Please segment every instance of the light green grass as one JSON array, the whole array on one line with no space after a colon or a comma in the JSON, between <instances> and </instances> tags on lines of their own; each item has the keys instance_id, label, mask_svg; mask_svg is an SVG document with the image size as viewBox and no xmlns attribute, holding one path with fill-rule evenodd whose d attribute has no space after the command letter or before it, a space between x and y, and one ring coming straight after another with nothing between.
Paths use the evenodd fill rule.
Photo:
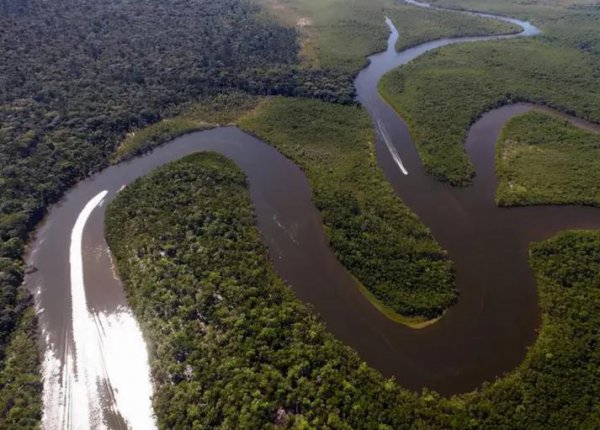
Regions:
<instances>
[{"instance_id":1,"label":"light green grass","mask_svg":"<svg viewBox=\"0 0 600 430\"><path fill-rule=\"evenodd\" d=\"M399 51L418 44L437 39L449 37L478 36L517 33L522 30L519 26L496 20L476 17L458 12L443 11L427 9L400 4L389 9L389 15L399 31L399 38L395 47Z\"/></svg>"},{"instance_id":2,"label":"light green grass","mask_svg":"<svg viewBox=\"0 0 600 430\"><path fill-rule=\"evenodd\" d=\"M379 312L392 321L404 325L413 329L422 329L434 324L442 318L443 313L436 317L430 318L415 316L410 317L400 314L392 308L381 301L358 280L355 278L359 290Z\"/></svg>"},{"instance_id":3,"label":"light green grass","mask_svg":"<svg viewBox=\"0 0 600 430\"><path fill-rule=\"evenodd\" d=\"M497 203L503 206L537 204L569 204L600 205L600 134L580 129L562 119L541 112L533 111L514 118L506 124L498 141L496 152L497 173L499 180L499 186L496 197Z\"/></svg>"},{"instance_id":4,"label":"light green grass","mask_svg":"<svg viewBox=\"0 0 600 430\"><path fill-rule=\"evenodd\" d=\"M401 35L396 48L401 49L423 42L443 37L507 33L516 31L517 27L510 24L465 15L458 13L429 10L407 5L399 1L391 0L258 0L289 25L297 26L304 38L303 47L303 55L307 64L316 68L334 69L354 74L365 65L366 56L385 49L389 31L384 21L384 16L389 16L398 28Z\"/></svg>"},{"instance_id":5,"label":"light green grass","mask_svg":"<svg viewBox=\"0 0 600 430\"><path fill-rule=\"evenodd\" d=\"M596 0L532 0L528 1L510 0L431 0L433 4L445 7L482 11L517 17L531 21L543 30L540 38L558 45L570 47L596 55L600 54L600 33L598 25L600 18L600 9Z\"/></svg>"}]
</instances>

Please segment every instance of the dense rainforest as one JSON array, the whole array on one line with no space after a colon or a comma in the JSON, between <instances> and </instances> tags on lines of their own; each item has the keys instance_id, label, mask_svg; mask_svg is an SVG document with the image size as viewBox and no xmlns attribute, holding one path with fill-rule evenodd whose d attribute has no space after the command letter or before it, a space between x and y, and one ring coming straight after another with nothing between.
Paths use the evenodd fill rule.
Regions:
<instances>
[{"instance_id":1,"label":"dense rainforest","mask_svg":"<svg viewBox=\"0 0 600 430\"><path fill-rule=\"evenodd\" d=\"M296 30L275 23L255 4L245 0L178 0L166 3L154 0L130 1L124 0L90 1L72 0L49 2L38 0L15 1L1 0L0 8L0 195L0 370L6 366L6 344L28 302L18 300L18 288L23 278L22 252L30 230L41 218L47 205L58 199L64 190L83 177L107 165L114 150L128 132L179 112L186 103L234 90L262 94L306 95L341 102L352 101L352 87L349 75L303 69L297 65L299 45ZM0 404L3 410L12 410L16 393L4 394L10 383L0 385ZM19 388L14 378L37 373L36 367L15 372L8 378ZM36 384L27 387L33 392L40 392ZM30 352L36 349L31 341Z\"/></svg>"},{"instance_id":2,"label":"dense rainforest","mask_svg":"<svg viewBox=\"0 0 600 430\"><path fill-rule=\"evenodd\" d=\"M185 160L131 186L141 194L138 199L127 191L111 210L109 229L130 297L156 355L151 365L160 387L155 403L162 426L258 428L273 426L303 428L598 428L600 420L595 399L599 398L597 341L599 276L596 265L600 240L597 234L569 233L533 248L532 259L540 284L544 323L540 339L521 366L508 377L474 394L446 400L432 393L412 395L365 366L353 352L335 340L273 273L255 230L243 177L230 163L213 155ZM313 17L301 30L279 24L250 0L177 0L167 3L154 0L61 0L56 2L0 0L0 363L0 428L36 428L41 414L35 318L30 296L17 290L25 272L21 258L27 236L47 206L78 180L118 159L142 152L183 132L235 120L262 100L247 94L303 96L346 104L353 101L352 77L368 54L383 47L387 32L380 18L386 10L402 29L399 47L439 36L512 32L511 26L469 18L380 2L294 1L312 9ZM390 217L390 209L403 206L395 200L387 209L385 189L366 196L359 191L381 185L364 166L351 165L366 148L349 138L360 151L346 155L328 136L305 151L296 145L294 123L279 114L298 115L297 106L278 101L266 117L247 119L246 127L257 131L311 173L321 211L328 211L334 247L345 264L379 292L379 298L395 303L387 283L400 268L384 266L391 254L374 255L382 249L382 236L396 223L410 226L391 233L397 243L408 237L415 277L426 267L419 257L432 258L437 264L423 302L413 301L408 308L395 309L411 315L434 316L455 300L450 271L442 251L407 210ZM410 83L425 92L415 95L425 116L437 115L435 107L456 113L459 105L441 103L437 95L463 101L464 92L451 97L450 92L465 88L444 76L443 66L466 71L474 94L489 89L484 98L466 103L474 116L491 104L519 99L523 95L504 91L504 70L517 76L518 88L534 89L540 100L597 120L596 64L591 56L598 53L597 9L566 0L545 7L480 0L505 14L522 7L549 30L542 42L518 42L505 48L498 42L491 58L477 52L443 56L439 75L432 77L415 65L423 79ZM450 130L459 142L471 118L441 116L443 123L431 125L433 132ZM318 182L356 172L367 174L329 193ZM154 266L160 285L129 258L127 245L145 249L139 260ZM327 145L341 164L317 170L319 145ZM211 227L196 236L180 237L181 231L194 231L200 214ZM374 269L356 256L356 249L372 247ZM198 244L208 247L201 268L195 258ZM159 253L177 239L177 258ZM459 153L459 183L470 174ZM121 217L127 210L136 210L135 225ZM303 52L312 50L313 62L301 64ZM270 128L274 119L283 119L283 131ZM495 83L480 77L488 72L501 77ZM210 253L225 257L225 267L209 257ZM170 275L181 281L176 289L166 281ZM309 138L324 130L317 120ZM347 209L358 210L358 216L343 218ZM557 17L556 10L564 13L565 2L572 12ZM363 234L365 224L378 235ZM442 0L466 5L470 0ZM316 36L302 40L303 30ZM417 23L430 22L429 32ZM168 222L160 223L153 216L164 216ZM147 236L137 228L148 225Z\"/></svg>"},{"instance_id":3,"label":"dense rainforest","mask_svg":"<svg viewBox=\"0 0 600 430\"><path fill-rule=\"evenodd\" d=\"M160 428L197 428L396 429L595 429L600 425L600 412L597 401L600 395L600 357L597 346L600 306L600 233L565 233L532 247L531 260L538 280L543 318L540 336L522 364L510 374L476 392L446 399L429 392L414 394L384 378L361 361L354 351L337 341L274 273L257 230L244 175L232 162L211 152L189 156L162 168L130 185L109 205L106 221L108 242L113 250L129 301L149 341L152 372L156 382L155 409Z\"/></svg>"},{"instance_id":4,"label":"dense rainforest","mask_svg":"<svg viewBox=\"0 0 600 430\"><path fill-rule=\"evenodd\" d=\"M78 180L126 154L130 145L144 151L135 143L141 141L150 146L185 131L211 126L195 120L209 112L240 109L253 103L242 93L300 95L347 103L352 100L352 75L357 68L330 67L326 70L302 67L299 60L301 42L297 28L276 23L264 10L247 0L177 0L173 2L114 0L96 2L70 0L53 2L0 0L0 137L0 349L0 427L33 427L39 419L41 382L38 373L35 338L36 326L29 295L17 292L25 270L21 257L28 234L43 215L45 208ZM365 41L367 48L355 54L355 65L385 39L385 28L380 17L381 9L372 8L369 18L372 28L381 28L376 34L368 31L357 38ZM230 112L212 116L215 123L234 119ZM174 122L159 121L182 113L187 116ZM150 131L133 133L155 123L159 124ZM345 35L353 28L345 25ZM6 346L12 333L12 346Z\"/></svg>"},{"instance_id":5,"label":"dense rainforest","mask_svg":"<svg viewBox=\"0 0 600 430\"><path fill-rule=\"evenodd\" d=\"M184 111L189 102L200 100L216 109L222 104L231 109L238 101L222 100L223 92L311 96L344 103L352 101L352 75L358 68L328 67L326 71L298 66L300 46L297 29L275 23L257 4L242 0L209 1L201 0L180 0L168 3L146 0L139 2L115 0L96 2L71 0L47 3L40 0L15 1L1 0L0 5L0 52L4 53L0 67L0 194L2 198L0 213L0 369L3 363L4 349L25 304L18 305L17 288L23 277L21 257L28 232L42 217L44 209L79 179L106 165L114 150L128 133ZM353 55L355 64L362 64L364 55L373 51L384 40L386 32L379 7L370 7L369 28L381 28L377 34L360 34L368 47ZM189 120L174 124L162 123L162 136L174 136L182 131L204 127Z\"/></svg>"}]
</instances>

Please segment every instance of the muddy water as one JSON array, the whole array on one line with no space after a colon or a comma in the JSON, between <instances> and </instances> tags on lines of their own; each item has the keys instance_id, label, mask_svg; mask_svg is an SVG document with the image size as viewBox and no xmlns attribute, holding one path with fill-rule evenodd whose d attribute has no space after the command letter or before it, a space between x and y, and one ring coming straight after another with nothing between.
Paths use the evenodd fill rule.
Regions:
<instances>
[{"instance_id":1,"label":"muddy water","mask_svg":"<svg viewBox=\"0 0 600 430\"><path fill-rule=\"evenodd\" d=\"M494 144L502 125L513 116L531 109L531 105L514 105L490 112L473 126L466 147L478 173L472 188L456 189L440 183L425 174L406 127L400 118L379 98L375 85L385 72L441 45L487 38L444 39L397 53L393 49L398 33L389 22L392 31L386 52L371 57L371 64L355 80L359 99L372 115L378 132L378 161L397 194L420 216L455 262L461 299L438 323L422 330L411 330L384 317L359 292L353 280L331 252L304 173L273 148L235 128L227 127L183 136L142 157L109 168L78 184L52 209L36 233L27 261L30 269L25 282L36 294L46 360L44 366L44 427L49 428L149 428L153 427L146 354L140 331L127 306L120 281L114 276L110 254L104 239L104 208L120 189L159 166L198 151L215 150L236 162L248 177L259 228L278 273L290 284L300 299L312 305L336 337L356 349L363 359L387 376L395 376L401 384L413 389L428 387L447 394L467 391L517 366L535 338L539 320L535 282L526 257L529 244L567 228L600 228L600 210L574 207L539 207L503 209L495 207ZM73 272L74 227L87 206L91 210L80 237L84 301L74 293ZM84 360L84 351L92 351L101 358ZM128 383L136 388L136 397L127 391ZM535 34L536 30L526 26L525 35ZM105 192L95 205L92 199Z\"/></svg>"},{"instance_id":2,"label":"muddy water","mask_svg":"<svg viewBox=\"0 0 600 430\"><path fill-rule=\"evenodd\" d=\"M37 232L28 260L30 268L26 283L35 292L46 359L44 365L44 427L49 429L62 428L134 428L147 429L152 427L149 405L151 390L142 390L144 381L132 379L137 367L147 365L139 351L145 352L146 346L137 344L138 350L134 351L129 347L136 344L136 327L131 326L131 313L127 306L121 283L114 275L109 251L104 238L104 212L107 204L123 187L159 166L195 152L213 150L221 153L233 160L246 172L258 218L258 224L281 275L293 283L302 299L319 301L321 295L311 295L310 290L315 287L325 294L324 300L335 304L335 297L345 295L344 287L355 292L353 281L335 259L329 248L323 232L320 216L312 204L310 188L301 170L271 147L235 128L221 128L179 138L146 156L109 168L81 183L67 193L64 199L52 208ZM94 205L81 237L85 302L81 303L73 289L72 232L84 208L100 193L106 193L100 206ZM132 385L136 396L123 396L123 390ZM82 325L86 327L81 335L77 335ZM89 350L96 355L89 358Z\"/></svg>"},{"instance_id":3,"label":"muddy water","mask_svg":"<svg viewBox=\"0 0 600 430\"><path fill-rule=\"evenodd\" d=\"M533 105L521 104L503 107L487 113L471 127L466 144L468 155L475 166L477 175L472 186L465 188L455 188L439 182L425 173L406 125L377 93L377 84L384 73L410 61L428 51L449 44L537 35L540 31L528 22L501 17L524 28L520 34L496 37L472 37L444 39L423 44L398 53L394 49L398 36L398 30L387 20L391 33L386 51L370 57L371 64L358 75L355 84L359 99L371 115L378 134L378 161L397 194L426 224L443 247L447 249L456 269L460 299L437 324L419 331L395 330L396 353L410 358L411 366L399 369L393 356L384 357L372 350L367 360L385 374L395 375L402 384L415 389L427 387L449 394L467 391L512 369L523 359L527 349L535 340L540 317L534 277L528 263L528 249L531 242L541 240L567 228L600 228L600 210L580 207L551 207L497 208L494 202L497 181L495 175L494 146L503 125L511 118L532 109ZM597 127L579 120L572 120L577 126ZM422 3L410 2L425 7Z\"/></svg>"}]
</instances>

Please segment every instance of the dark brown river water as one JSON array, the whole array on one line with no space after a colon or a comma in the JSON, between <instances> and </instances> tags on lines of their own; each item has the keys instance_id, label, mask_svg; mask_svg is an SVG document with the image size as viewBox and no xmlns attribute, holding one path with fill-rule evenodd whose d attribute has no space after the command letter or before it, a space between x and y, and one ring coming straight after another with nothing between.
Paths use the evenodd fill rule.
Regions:
<instances>
[{"instance_id":1,"label":"dark brown river water","mask_svg":"<svg viewBox=\"0 0 600 430\"><path fill-rule=\"evenodd\" d=\"M36 295L44 353L44 428L99 428L152 427L148 402L140 391L138 403L128 397L122 381L133 370L111 365L132 361L134 370L148 365L143 346L128 352L126 346L142 339L127 306L120 281L114 276L109 251L104 238L104 209L121 188L162 165L198 151L216 151L232 159L247 175L259 228L278 274L289 283L300 299L312 305L336 337L356 349L363 359L387 376L395 376L402 385L415 390L427 387L445 394L465 392L514 368L523 358L528 347L535 341L540 319L534 278L527 259L530 242L540 240L568 228L600 228L600 210L581 207L534 207L503 209L495 206L494 144L505 121L532 108L524 104L504 107L485 114L471 129L466 146L478 174L472 187L458 189L445 185L426 175L405 124L377 94L377 82L384 73L407 62L432 49L452 43L490 39L486 38L443 39L396 53L394 47L398 34L390 23L391 32L387 51L371 57L371 64L355 79L358 98L371 115L378 133L377 148L378 162L399 197L428 225L455 265L461 298L437 324L416 331L385 318L361 295L354 281L329 248L320 216L311 199L311 190L303 172L273 148L231 126L182 136L142 157L106 169L75 186L50 212L37 231L27 260L30 270L25 282ZM96 196L80 240L85 303L82 310L75 307L73 235L75 225L85 206ZM83 350L99 352L101 359L79 360ZM85 314L92 321L87 332L75 321ZM535 35L538 29L518 20L525 30L524 35ZM82 404L92 411L87 418L81 416ZM111 339L122 337L125 343L111 345ZM82 375L89 375L81 388ZM140 372L140 387L146 373Z\"/></svg>"}]
</instances>

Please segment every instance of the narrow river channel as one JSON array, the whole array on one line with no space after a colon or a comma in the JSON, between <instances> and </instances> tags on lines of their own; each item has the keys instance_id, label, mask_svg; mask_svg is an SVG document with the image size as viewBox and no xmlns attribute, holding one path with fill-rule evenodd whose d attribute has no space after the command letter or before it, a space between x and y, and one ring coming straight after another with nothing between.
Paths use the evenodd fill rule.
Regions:
<instances>
[{"instance_id":1,"label":"narrow river channel","mask_svg":"<svg viewBox=\"0 0 600 430\"><path fill-rule=\"evenodd\" d=\"M370 57L371 63L356 78L357 97L371 115L378 134L377 147L378 162L397 194L429 227L455 263L460 297L457 305L451 308L438 323L416 331L387 319L366 300L328 246L320 215L312 203L310 187L302 171L273 148L231 126L194 133L176 139L148 154L106 169L74 186L52 209L37 230L28 255L26 285L34 292L39 316L44 357L44 429L115 428L151 429L155 426L151 405L152 385L150 381L147 350L140 329L126 302L121 284L114 272L109 250L104 239L104 214L107 203L126 185L162 165L198 151L216 151L232 159L247 175L259 228L278 274L288 282L300 299L313 305L333 334L357 350L363 359L387 376L395 376L402 385L412 389L428 387L444 394L465 392L516 367L535 338L540 319L534 278L528 263L528 245L566 228L600 228L600 209L579 207L537 207L502 209L495 206L494 144L503 124L512 117L533 108L527 104L511 105L487 113L472 127L466 145L477 172L473 186L459 189L443 184L426 175L404 122L377 94L377 83L383 74L433 49L454 43L494 39L486 37L444 39L427 43L397 53L394 48L399 33L388 19L391 31L387 51ZM533 36L539 31L528 23L503 17L524 27L520 36Z\"/></svg>"}]
</instances>

